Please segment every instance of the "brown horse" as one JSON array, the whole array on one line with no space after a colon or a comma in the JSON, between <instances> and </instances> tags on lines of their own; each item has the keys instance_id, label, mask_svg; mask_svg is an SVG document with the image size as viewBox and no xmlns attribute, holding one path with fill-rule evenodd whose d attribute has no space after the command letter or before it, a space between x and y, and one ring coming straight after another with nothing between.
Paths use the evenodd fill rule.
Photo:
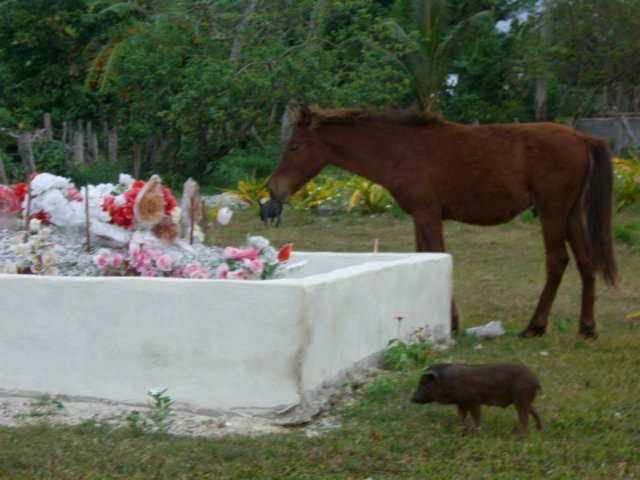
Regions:
<instances>
[{"instance_id":1,"label":"brown horse","mask_svg":"<svg viewBox=\"0 0 640 480\"><path fill-rule=\"evenodd\" d=\"M600 272L607 283L615 285L617 272L611 232L612 192L612 167L608 147L604 141L552 123L511 124L470 127L444 121L438 117L414 112L390 113L361 110L322 111L302 105L298 110L294 124L295 128L269 186L274 199L285 201L325 166L334 165L369 179L386 187L395 198L400 207L413 217L417 252L444 252L442 220L449 219L479 225L494 225L506 222L533 205L541 221L546 255L546 281L536 309L527 327L520 335L525 338L544 334L550 309L568 262L566 240L572 249L582 281L582 299L579 334L587 338L598 337L594 318L595 272ZM457 333L460 327L455 306L452 302L452 330Z\"/></svg>"}]
</instances>

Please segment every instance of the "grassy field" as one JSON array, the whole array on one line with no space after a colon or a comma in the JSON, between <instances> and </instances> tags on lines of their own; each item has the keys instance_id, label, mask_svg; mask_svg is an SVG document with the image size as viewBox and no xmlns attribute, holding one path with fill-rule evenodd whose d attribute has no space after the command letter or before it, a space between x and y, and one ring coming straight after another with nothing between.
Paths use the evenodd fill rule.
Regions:
<instances>
[{"instance_id":1,"label":"grassy field","mask_svg":"<svg viewBox=\"0 0 640 480\"><path fill-rule=\"evenodd\" d=\"M622 281L616 290L598 284L597 309L600 337L597 341L584 341L576 337L579 306L579 281L573 263L569 266L554 305L547 337L519 340L515 334L525 327L544 282L544 258L538 221L522 218L504 226L480 228L451 223L446 228L446 241L454 259L454 283L457 303L465 328L500 319L509 333L493 341L478 341L462 335L457 346L444 352L426 352L424 364L446 361L477 362L512 360L524 362L538 373L543 389L536 402L547 429L541 434L532 428L522 441L516 441L513 432L516 423L514 409L483 408L484 422L482 429L463 436L458 430L454 407L437 405L413 405L409 401L420 373L419 368L384 373L368 384L354 400L335 411L342 427L308 439L300 428L281 435L203 439L157 434L135 435L126 429L112 430L89 423L78 427L48 427L0 428L0 478L298 478L539 479L587 479L640 478L640 319L625 318L629 314L640 310L640 209L616 218L617 252ZM248 232L269 237L276 246L293 241L297 250L370 251L377 237L380 251L412 251L413 243L412 225L408 217L300 217L286 210L282 228L266 229L251 211L238 212L229 226L216 232L216 244L239 245Z\"/></svg>"}]
</instances>

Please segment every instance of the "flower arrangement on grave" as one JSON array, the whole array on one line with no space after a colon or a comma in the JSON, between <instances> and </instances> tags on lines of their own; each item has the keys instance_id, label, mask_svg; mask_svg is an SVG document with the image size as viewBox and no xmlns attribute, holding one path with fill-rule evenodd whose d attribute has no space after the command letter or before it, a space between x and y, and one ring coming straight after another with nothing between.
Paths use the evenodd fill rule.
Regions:
<instances>
[{"instance_id":1,"label":"flower arrangement on grave","mask_svg":"<svg viewBox=\"0 0 640 480\"><path fill-rule=\"evenodd\" d=\"M288 245L277 252L266 238L259 236L247 236L247 245L240 248L230 247L219 249L206 261L197 261L181 251L163 249L161 244L153 239L146 237L140 232L134 232L126 253L116 252L105 249L101 249L94 258L94 262L104 276L132 276L201 279L229 279L264 280L284 276L286 259L283 249L291 250Z\"/></svg>"},{"instance_id":2,"label":"flower arrangement on grave","mask_svg":"<svg viewBox=\"0 0 640 480\"><path fill-rule=\"evenodd\" d=\"M119 184L114 188L113 193L104 197L101 208L110 215L110 223L128 230L134 226L134 222L138 221L143 227L152 227L161 221L164 215L170 216L177 203L170 190L160 183L160 177L154 174L148 182L136 180L126 175L121 175Z\"/></svg>"},{"instance_id":3,"label":"flower arrangement on grave","mask_svg":"<svg viewBox=\"0 0 640 480\"><path fill-rule=\"evenodd\" d=\"M9 249L9 259L1 259L0 273L22 273L56 275L56 244L48 240L51 230L42 226L63 227L85 227L93 238L109 245L110 249L102 248L93 256L94 274L109 276L135 276L201 279L268 279L283 276L292 245L287 245L277 252L266 238L248 235L246 246L195 250L191 245L194 239L202 241L202 233L197 224L203 216L204 205L199 197L197 183L190 178L185 184L181 209L170 190L161 184L160 176L154 175L146 182L121 174L116 185L110 184L89 185L78 191L69 179L45 173L31 175L29 182L0 188L0 228L8 228L12 220L21 224L22 229ZM217 209L216 221L221 225L229 224L233 212L225 206ZM183 239L189 238L189 244L178 237L181 226ZM88 233L86 239L87 247L90 242Z\"/></svg>"},{"instance_id":4,"label":"flower arrangement on grave","mask_svg":"<svg viewBox=\"0 0 640 480\"><path fill-rule=\"evenodd\" d=\"M35 235L25 238L24 234L17 234L14 239L14 243L11 247L14 259L2 268L3 273L46 275L55 275L58 273L55 265L57 261L56 254L56 245L50 239L50 235L51 231L47 228L41 228Z\"/></svg>"},{"instance_id":5,"label":"flower arrangement on grave","mask_svg":"<svg viewBox=\"0 0 640 480\"><path fill-rule=\"evenodd\" d=\"M35 173L30 176L29 183L20 183L12 185L11 188L16 195L19 203L18 217L22 217L28 208L30 219L39 219L43 225L74 225L81 224L83 220L83 197L69 179L47 173Z\"/></svg>"}]
</instances>

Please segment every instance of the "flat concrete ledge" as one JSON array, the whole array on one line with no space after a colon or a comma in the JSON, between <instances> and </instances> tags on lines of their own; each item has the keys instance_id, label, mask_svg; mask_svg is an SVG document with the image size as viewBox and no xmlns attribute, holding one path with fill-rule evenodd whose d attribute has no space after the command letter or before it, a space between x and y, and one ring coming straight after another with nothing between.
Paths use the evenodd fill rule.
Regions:
<instances>
[{"instance_id":1,"label":"flat concrete ledge","mask_svg":"<svg viewBox=\"0 0 640 480\"><path fill-rule=\"evenodd\" d=\"M3 311L0 326L0 390L6 392L37 392L136 404L146 403L148 388L165 387L173 400L196 410L265 409L284 410L308 401L312 393L386 347L389 339L408 336L413 330L427 326L443 338L450 337L451 257L445 254L352 254L296 252L289 263L307 262L292 278L264 281L204 280L149 278L46 277L22 275L0 275L0 302ZM393 317L405 317L400 323Z\"/></svg>"}]
</instances>

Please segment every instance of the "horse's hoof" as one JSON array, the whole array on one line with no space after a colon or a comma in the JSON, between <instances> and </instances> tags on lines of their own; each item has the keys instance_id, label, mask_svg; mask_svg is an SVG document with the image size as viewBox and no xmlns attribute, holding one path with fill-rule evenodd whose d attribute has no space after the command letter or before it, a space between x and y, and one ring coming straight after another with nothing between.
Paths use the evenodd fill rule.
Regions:
<instances>
[{"instance_id":1,"label":"horse's hoof","mask_svg":"<svg viewBox=\"0 0 640 480\"><path fill-rule=\"evenodd\" d=\"M536 337L543 336L547 333L544 327L529 327L522 331L519 335L520 338L525 339Z\"/></svg>"},{"instance_id":2,"label":"horse's hoof","mask_svg":"<svg viewBox=\"0 0 640 480\"><path fill-rule=\"evenodd\" d=\"M586 339L590 339L594 340L598 338L598 333L595 328L596 327L581 327L579 331L579 335Z\"/></svg>"}]
</instances>

